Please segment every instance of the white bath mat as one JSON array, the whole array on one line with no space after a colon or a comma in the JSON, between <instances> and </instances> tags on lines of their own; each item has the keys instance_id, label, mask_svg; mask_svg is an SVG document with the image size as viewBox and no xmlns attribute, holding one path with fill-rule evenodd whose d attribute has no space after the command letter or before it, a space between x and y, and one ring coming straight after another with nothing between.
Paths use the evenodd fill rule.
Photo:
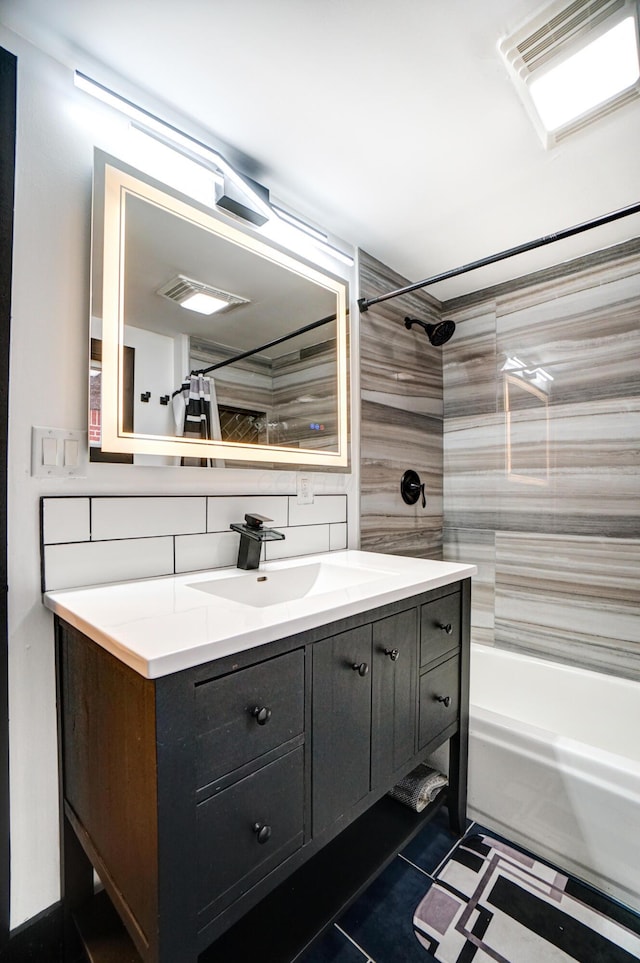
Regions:
<instances>
[{"instance_id":1,"label":"white bath mat","mask_svg":"<svg viewBox=\"0 0 640 963\"><path fill-rule=\"evenodd\" d=\"M414 929L419 942L441 963L566 963L630 963L640 960L640 920L631 913L580 883L513 847L484 834L474 834L461 840L435 877L435 881L414 912Z\"/></svg>"}]
</instances>

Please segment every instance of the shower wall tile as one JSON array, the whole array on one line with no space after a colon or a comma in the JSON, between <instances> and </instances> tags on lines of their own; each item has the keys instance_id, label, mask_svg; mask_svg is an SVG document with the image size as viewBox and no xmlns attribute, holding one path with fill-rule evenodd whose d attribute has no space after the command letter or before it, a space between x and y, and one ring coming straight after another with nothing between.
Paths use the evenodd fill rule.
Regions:
<instances>
[{"instance_id":1,"label":"shower wall tile","mask_svg":"<svg viewBox=\"0 0 640 963\"><path fill-rule=\"evenodd\" d=\"M445 347L445 364L443 369L444 413L447 418L492 414L496 409L496 323L495 304L484 306L481 314L464 312L448 315L457 325L454 338Z\"/></svg>"},{"instance_id":2,"label":"shower wall tile","mask_svg":"<svg viewBox=\"0 0 640 963\"><path fill-rule=\"evenodd\" d=\"M625 539L498 532L496 536L495 638L498 645L581 666L640 680L640 619L638 615L638 601L640 597L640 539Z\"/></svg>"},{"instance_id":3,"label":"shower wall tile","mask_svg":"<svg viewBox=\"0 0 640 963\"><path fill-rule=\"evenodd\" d=\"M500 526L501 500L497 489L504 471L504 416L487 413L446 419L444 425L444 473L443 494L447 528L496 530Z\"/></svg>"},{"instance_id":4,"label":"shower wall tile","mask_svg":"<svg viewBox=\"0 0 640 963\"><path fill-rule=\"evenodd\" d=\"M430 417L363 401L361 425L361 544L364 550L408 554L423 557L440 557L442 522L442 421ZM401 497L400 488L401 477L408 468L415 469L425 485L426 507L420 501L408 506Z\"/></svg>"},{"instance_id":5,"label":"shower wall tile","mask_svg":"<svg viewBox=\"0 0 640 963\"><path fill-rule=\"evenodd\" d=\"M637 443L640 420L640 397L626 401L622 412L618 401L594 402L549 407L545 410L515 412L505 421L506 443L503 466L496 480L495 496L499 506L497 527L504 530L627 537L638 533L637 513L640 494L640 450Z\"/></svg>"},{"instance_id":6,"label":"shower wall tile","mask_svg":"<svg viewBox=\"0 0 640 963\"><path fill-rule=\"evenodd\" d=\"M576 259L499 286L480 295L481 300L491 297L499 297L507 314L527 307L537 308L575 292L585 292L620 279L627 279L640 271L640 237L618 245Z\"/></svg>"},{"instance_id":7,"label":"shower wall tile","mask_svg":"<svg viewBox=\"0 0 640 963\"><path fill-rule=\"evenodd\" d=\"M361 551L367 551L418 558L441 559L443 531L438 519L426 519L418 527L409 519L395 519L382 516L374 518L361 535Z\"/></svg>"},{"instance_id":8,"label":"shower wall tile","mask_svg":"<svg viewBox=\"0 0 640 963\"><path fill-rule=\"evenodd\" d=\"M640 369L636 361L640 355L640 274L632 278L622 279L585 292L576 292L543 305L501 315L503 307L498 301L497 336L497 378L501 379L501 369L507 358L517 357L532 371L540 367L554 379L545 384L549 405L630 397L640 395ZM504 393L498 389L497 402L502 405Z\"/></svg>"},{"instance_id":9,"label":"shower wall tile","mask_svg":"<svg viewBox=\"0 0 640 963\"><path fill-rule=\"evenodd\" d=\"M407 330L404 325L404 316L414 316L433 324L440 319L438 303L423 292L414 292L374 306L360 316L361 389L364 398L371 397L390 406L442 416L442 350L432 347L422 329ZM363 252L360 256L360 297L371 298L406 285L408 281Z\"/></svg>"},{"instance_id":10,"label":"shower wall tile","mask_svg":"<svg viewBox=\"0 0 640 963\"><path fill-rule=\"evenodd\" d=\"M545 657L636 678L640 676L639 562L640 444L640 239L588 257L444 305L443 313L457 321L456 337L443 350L445 395L444 470L445 556L475 561L481 571L473 586L473 640L535 653ZM508 358L520 360L528 370L528 378L504 367ZM495 576L491 570L490 545L495 536ZM494 582L494 627L490 619L492 578ZM553 380L542 379L536 369L543 368ZM487 361L487 374L480 370L483 359ZM474 387L478 406L472 406Z\"/></svg>"},{"instance_id":11,"label":"shower wall tile","mask_svg":"<svg viewBox=\"0 0 640 963\"><path fill-rule=\"evenodd\" d=\"M443 559L453 562L475 564L479 570L472 580L471 635L472 641L492 644L494 636L495 582L495 532L491 530L467 529L455 529L446 527L443 533Z\"/></svg>"},{"instance_id":12,"label":"shower wall tile","mask_svg":"<svg viewBox=\"0 0 640 963\"><path fill-rule=\"evenodd\" d=\"M420 557L440 558L442 554L442 349L434 348L421 330L406 330L404 316L414 316L426 321L440 321L439 303L421 291L370 307L360 318L361 391L361 440L360 463L361 515L361 546L363 550ZM360 256L360 296L371 298L406 285L407 280L362 252ZM416 470L425 486L427 501L425 510L420 502L410 507L403 501L400 492L400 479L408 468Z\"/></svg>"}]
</instances>

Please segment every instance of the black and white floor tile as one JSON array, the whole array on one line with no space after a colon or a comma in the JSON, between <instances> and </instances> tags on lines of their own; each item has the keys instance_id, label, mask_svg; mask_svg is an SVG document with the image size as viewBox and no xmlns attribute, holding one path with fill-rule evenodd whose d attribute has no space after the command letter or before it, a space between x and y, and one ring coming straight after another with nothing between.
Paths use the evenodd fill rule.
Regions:
<instances>
[{"instance_id":1,"label":"black and white floor tile","mask_svg":"<svg viewBox=\"0 0 640 963\"><path fill-rule=\"evenodd\" d=\"M389 866L300 963L448 963L570 963L630 963L640 959L640 917L577 880L540 861L477 824L470 825L463 840L458 840L450 831L444 809Z\"/></svg>"}]
</instances>

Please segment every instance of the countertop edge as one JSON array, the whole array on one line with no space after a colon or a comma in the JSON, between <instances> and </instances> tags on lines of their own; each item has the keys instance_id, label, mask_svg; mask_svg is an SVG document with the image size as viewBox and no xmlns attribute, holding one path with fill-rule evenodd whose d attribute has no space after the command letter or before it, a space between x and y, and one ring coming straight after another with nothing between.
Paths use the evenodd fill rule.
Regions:
<instances>
[{"instance_id":1,"label":"countertop edge","mask_svg":"<svg viewBox=\"0 0 640 963\"><path fill-rule=\"evenodd\" d=\"M48 609L145 678L152 680L201 665L282 639L319 626L426 593L432 590L462 581L478 573L475 565L446 562L448 571L404 586L392 588L372 596L343 603L331 608L305 614L282 623L258 627L227 638L198 643L192 648L162 654L154 658L146 658L128 645L123 644L115 635L94 624L63 603L66 590L44 593L43 602Z\"/></svg>"}]
</instances>

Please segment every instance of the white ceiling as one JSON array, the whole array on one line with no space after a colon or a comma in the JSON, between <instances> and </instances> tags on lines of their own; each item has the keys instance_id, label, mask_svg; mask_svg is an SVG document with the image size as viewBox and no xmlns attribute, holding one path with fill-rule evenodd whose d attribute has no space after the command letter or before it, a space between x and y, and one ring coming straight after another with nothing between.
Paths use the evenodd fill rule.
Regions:
<instances>
[{"instance_id":1,"label":"white ceiling","mask_svg":"<svg viewBox=\"0 0 640 963\"><path fill-rule=\"evenodd\" d=\"M2 0L0 10L4 24L81 67L91 57L177 110L256 163L251 173L284 203L381 260L413 281L640 201L640 101L630 105L547 152L541 145L497 53L497 41L545 4L533 0L188 0ZM428 289L441 300L640 235L640 214L613 224Z\"/></svg>"}]
</instances>

